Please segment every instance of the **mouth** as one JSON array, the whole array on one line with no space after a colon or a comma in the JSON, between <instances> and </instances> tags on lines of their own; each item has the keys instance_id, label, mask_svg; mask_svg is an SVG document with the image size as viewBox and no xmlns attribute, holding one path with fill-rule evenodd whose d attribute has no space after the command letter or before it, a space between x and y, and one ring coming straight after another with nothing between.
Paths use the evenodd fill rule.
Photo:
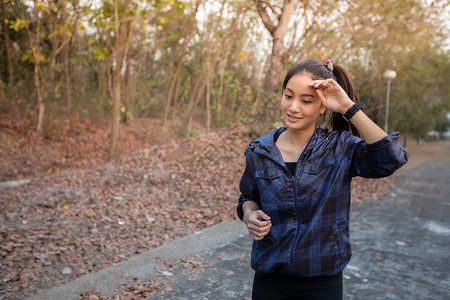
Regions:
<instances>
[{"instance_id":1,"label":"mouth","mask_svg":"<svg viewBox=\"0 0 450 300\"><path fill-rule=\"evenodd\" d=\"M297 117L292 115L288 113L286 114L289 121L291 122L295 122L302 119L301 117Z\"/></svg>"}]
</instances>

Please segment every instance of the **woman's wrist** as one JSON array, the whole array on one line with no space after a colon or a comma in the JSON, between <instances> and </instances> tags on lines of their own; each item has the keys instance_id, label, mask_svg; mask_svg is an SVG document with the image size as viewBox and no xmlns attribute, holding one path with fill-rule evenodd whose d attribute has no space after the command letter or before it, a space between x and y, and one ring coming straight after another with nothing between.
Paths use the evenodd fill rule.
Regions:
<instances>
[{"instance_id":1,"label":"woman's wrist","mask_svg":"<svg viewBox=\"0 0 450 300\"><path fill-rule=\"evenodd\" d=\"M342 107L340 113L343 115L356 103L349 99L348 100Z\"/></svg>"},{"instance_id":2,"label":"woman's wrist","mask_svg":"<svg viewBox=\"0 0 450 300\"><path fill-rule=\"evenodd\" d=\"M252 212L259 209L259 206L254 202L249 200L245 202L244 202L242 206L243 212L243 220L246 225L247 216Z\"/></svg>"}]
</instances>

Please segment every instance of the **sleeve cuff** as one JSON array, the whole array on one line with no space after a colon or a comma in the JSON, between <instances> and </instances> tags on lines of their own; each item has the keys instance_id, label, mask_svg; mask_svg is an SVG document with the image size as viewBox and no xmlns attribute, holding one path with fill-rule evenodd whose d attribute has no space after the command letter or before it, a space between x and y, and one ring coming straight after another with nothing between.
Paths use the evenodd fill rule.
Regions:
<instances>
[{"instance_id":1,"label":"sleeve cuff","mask_svg":"<svg viewBox=\"0 0 450 300\"><path fill-rule=\"evenodd\" d=\"M393 143L393 142L398 140L399 138L399 132L397 131L389 134L380 140L376 142L371 144L367 144L367 149L372 150L377 150L386 146L386 144Z\"/></svg>"},{"instance_id":2,"label":"sleeve cuff","mask_svg":"<svg viewBox=\"0 0 450 300\"><path fill-rule=\"evenodd\" d=\"M239 203L237 207L237 215L240 220L243 221L243 213L244 215L242 207L245 202L247 201L251 201L253 200L249 199L244 198L241 194L240 200L239 198Z\"/></svg>"}]
</instances>

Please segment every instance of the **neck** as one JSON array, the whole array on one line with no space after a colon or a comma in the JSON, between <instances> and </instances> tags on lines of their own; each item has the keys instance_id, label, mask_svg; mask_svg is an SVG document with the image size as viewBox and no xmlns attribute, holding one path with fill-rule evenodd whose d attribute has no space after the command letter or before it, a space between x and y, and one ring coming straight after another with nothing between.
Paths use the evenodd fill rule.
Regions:
<instances>
[{"instance_id":1,"label":"neck","mask_svg":"<svg viewBox=\"0 0 450 300\"><path fill-rule=\"evenodd\" d=\"M294 146L305 147L311 138L315 130L315 127L314 127L303 130L295 130L288 128L285 133L286 135L286 139L290 144Z\"/></svg>"}]
</instances>

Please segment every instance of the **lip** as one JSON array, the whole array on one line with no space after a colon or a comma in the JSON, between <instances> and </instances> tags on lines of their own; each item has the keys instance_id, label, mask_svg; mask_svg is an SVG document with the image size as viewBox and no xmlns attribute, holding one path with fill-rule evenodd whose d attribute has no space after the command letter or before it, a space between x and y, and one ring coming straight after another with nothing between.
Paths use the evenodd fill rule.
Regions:
<instances>
[{"instance_id":1,"label":"lip","mask_svg":"<svg viewBox=\"0 0 450 300\"><path fill-rule=\"evenodd\" d=\"M290 114L286 114L288 121L292 123L295 123L301 120L303 118L293 116Z\"/></svg>"}]
</instances>

